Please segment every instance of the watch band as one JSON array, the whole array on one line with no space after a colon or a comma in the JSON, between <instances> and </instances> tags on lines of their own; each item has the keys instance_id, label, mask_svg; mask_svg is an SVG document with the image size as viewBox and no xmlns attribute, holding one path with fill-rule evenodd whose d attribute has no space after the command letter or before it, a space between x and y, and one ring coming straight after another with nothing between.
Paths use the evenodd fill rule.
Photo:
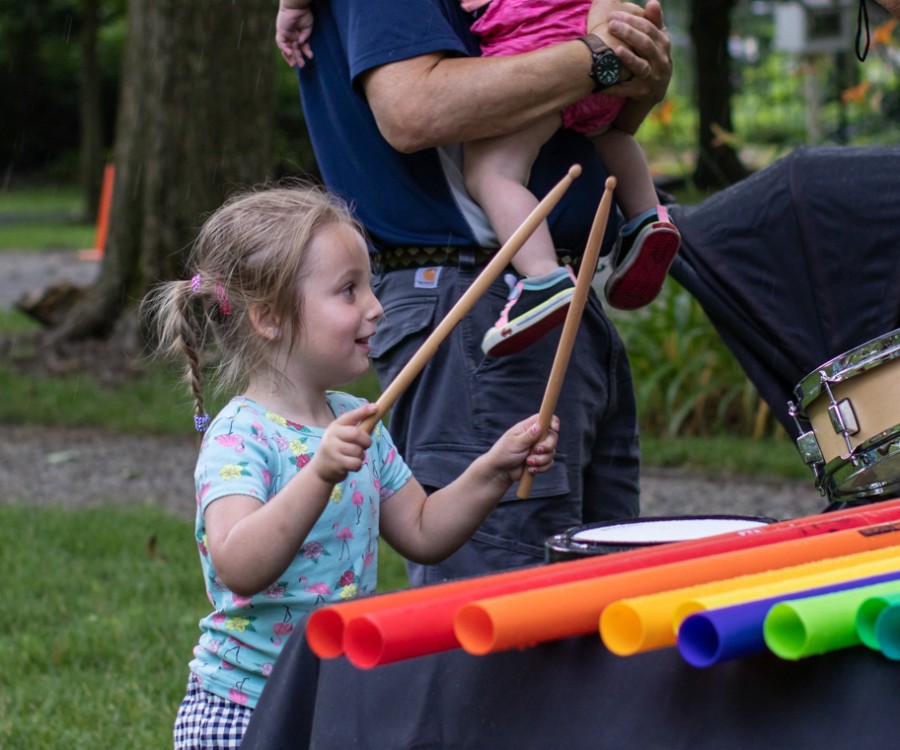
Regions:
<instances>
[{"instance_id":1,"label":"watch band","mask_svg":"<svg viewBox=\"0 0 900 750\"><path fill-rule=\"evenodd\" d=\"M612 49L595 34L587 34L577 38L586 45L594 56L600 55L602 52Z\"/></svg>"}]
</instances>

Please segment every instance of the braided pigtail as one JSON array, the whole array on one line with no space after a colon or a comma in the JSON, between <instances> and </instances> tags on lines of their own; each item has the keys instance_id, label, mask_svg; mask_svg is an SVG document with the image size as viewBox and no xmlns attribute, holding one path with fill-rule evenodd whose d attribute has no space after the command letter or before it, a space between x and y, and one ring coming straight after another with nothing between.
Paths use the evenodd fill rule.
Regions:
<instances>
[{"instance_id":1,"label":"braided pigtail","mask_svg":"<svg viewBox=\"0 0 900 750\"><path fill-rule=\"evenodd\" d=\"M199 433L205 432L210 423L210 417L204 406L203 381L201 362L201 347L195 319L191 314L192 300L188 299L185 303L181 317L178 344L186 360L185 378L188 383L194 398L195 409L194 418L195 430ZM192 279L192 291L194 283Z\"/></svg>"},{"instance_id":2,"label":"braided pigtail","mask_svg":"<svg viewBox=\"0 0 900 750\"><path fill-rule=\"evenodd\" d=\"M204 432L208 427L210 418L205 409L202 366L203 332L206 317L203 312L203 304L197 286L197 276L190 281L176 281L164 283L155 289L144 301L145 312L156 320L159 351L170 358L184 359L185 365L184 376L194 399L194 424L197 432Z\"/></svg>"}]
</instances>

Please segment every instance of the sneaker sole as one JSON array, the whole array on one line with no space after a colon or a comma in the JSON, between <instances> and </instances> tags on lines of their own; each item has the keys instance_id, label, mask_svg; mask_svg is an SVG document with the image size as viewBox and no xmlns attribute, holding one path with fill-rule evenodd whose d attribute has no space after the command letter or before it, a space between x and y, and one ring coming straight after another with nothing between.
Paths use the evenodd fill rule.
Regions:
<instances>
[{"instance_id":1,"label":"sneaker sole","mask_svg":"<svg viewBox=\"0 0 900 750\"><path fill-rule=\"evenodd\" d=\"M508 356L526 348L563 323L573 296L573 289L567 289L551 298L541 305L511 321L502 327L492 329L486 333L482 342L482 350L487 356L496 357Z\"/></svg>"},{"instance_id":2,"label":"sneaker sole","mask_svg":"<svg viewBox=\"0 0 900 750\"><path fill-rule=\"evenodd\" d=\"M617 268L607 281L604 290L607 301L614 308L624 310L633 310L645 306L654 300L661 290L669 269L680 246L680 234L675 230L659 229L647 239L638 252L633 253L631 261L627 265Z\"/></svg>"}]
</instances>

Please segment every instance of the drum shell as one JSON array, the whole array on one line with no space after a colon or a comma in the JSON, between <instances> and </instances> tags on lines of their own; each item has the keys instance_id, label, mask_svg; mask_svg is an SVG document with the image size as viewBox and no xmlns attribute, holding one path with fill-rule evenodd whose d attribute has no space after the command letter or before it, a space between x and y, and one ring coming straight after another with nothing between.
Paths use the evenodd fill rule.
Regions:
<instances>
[{"instance_id":1,"label":"drum shell","mask_svg":"<svg viewBox=\"0 0 900 750\"><path fill-rule=\"evenodd\" d=\"M549 537L545 544L545 561L551 563L619 552L678 541L686 541L772 523L777 519L765 517L733 515L694 515L690 516L658 516L616 520L573 527L562 533ZM661 523L672 524L685 527L682 536L662 541L649 539L650 533L642 541L640 527L644 526L649 530L653 525ZM634 528L633 539L626 541L620 539L614 540L612 532L603 540L604 531L626 526ZM716 528L706 533L697 533L698 524L708 525L711 521ZM587 535L601 537L600 539L584 540Z\"/></svg>"},{"instance_id":2,"label":"drum shell","mask_svg":"<svg viewBox=\"0 0 900 750\"><path fill-rule=\"evenodd\" d=\"M900 358L895 358L874 369L869 369L859 376L831 384L830 389L836 402L849 400L858 423L859 431L849 436L850 448L854 450L871 440L900 429ZM837 458L846 457L849 453L847 444L842 434L835 432L828 413L829 399L822 395L806 407L807 415L826 464Z\"/></svg>"},{"instance_id":3,"label":"drum shell","mask_svg":"<svg viewBox=\"0 0 900 750\"><path fill-rule=\"evenodd\" d=\"M900 457L896 454L900 446L900 328L865 343L834 358L807 375L794 389L799 408L795 412L801 434L797 441L801 455L813 471L818 489L832 500L845 497L871 498L894 494L900 486ZM840 431L832 421L831 410L840 415L848 429ZM809 424L810 432L804 434L799 419Z\"/></svg>"}]
</instances>

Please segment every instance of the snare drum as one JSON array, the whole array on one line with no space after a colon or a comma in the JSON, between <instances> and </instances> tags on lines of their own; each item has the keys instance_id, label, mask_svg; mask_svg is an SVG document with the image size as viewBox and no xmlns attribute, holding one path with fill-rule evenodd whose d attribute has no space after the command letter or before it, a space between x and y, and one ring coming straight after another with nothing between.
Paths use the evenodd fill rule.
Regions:
<instances>
[{"instance_id":1,"label":"snare drum","mask_svg":"<svg viewBox=\"0 0 900 750\"><path fill-rule=\"evenodd\" d=\"M900 328L864 344L829 361L805 377L793 390L798 401L787 405L801 433L796 443L803 459L812 469L820 492L833 500L849 496L864 498L894 493L900 486Z\"/></svg>"},{"instance_id":2,"label":"snare drum","mask_svg":"<svg viewBox=\"0 0 900 750\"><path fill-rule=\"evenodd\" d=\"M601 555L671 542L694 540L725 533L743 531L771 523L776 519L761 517L730 515L713 515L709 516L649 517L597 523L573 528L563 533L549 537L545 544L545 561L555 562L595 555Z\"/></svg>"}]
</instances>

